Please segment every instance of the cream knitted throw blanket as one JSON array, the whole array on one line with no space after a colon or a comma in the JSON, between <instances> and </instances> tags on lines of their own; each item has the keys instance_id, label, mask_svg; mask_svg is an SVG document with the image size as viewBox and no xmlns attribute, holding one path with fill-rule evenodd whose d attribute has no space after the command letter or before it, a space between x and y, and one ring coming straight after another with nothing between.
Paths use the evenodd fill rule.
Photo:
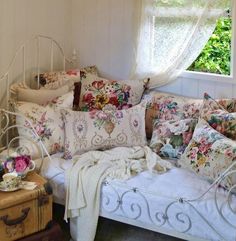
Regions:
<instances>
[{"instance_id":1,"label":"cream knitted throw blanket","mask_svg":"<svg viewBox=\"0 0 236 241\"><path fill-rule=\"evenodd\" d=\"M120 147L105 151L91 151L79 156L74 157L74 163L71 168L68 169L65 174L66 192L65 219L77 217L77 229L76 241L93 241L95 236L99 214L100 202L100 193L102 182L106 177L121 179L127 179L136 174L144 170L150 170L163 171L170 167L170 164L162 160L159 156L152 152L150 148L146 146L147 147L134 147L130 148L124 147Z\"/></svg>"}]
</instances>

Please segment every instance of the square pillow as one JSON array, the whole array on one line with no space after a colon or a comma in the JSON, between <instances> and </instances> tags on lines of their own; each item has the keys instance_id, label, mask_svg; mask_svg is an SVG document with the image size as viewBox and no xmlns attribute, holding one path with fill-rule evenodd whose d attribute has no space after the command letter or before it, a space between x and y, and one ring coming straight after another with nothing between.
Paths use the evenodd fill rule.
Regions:
<instances>
[{"instance_id":1,"label":"square pillow","mask_svg":"<svg viewBox=\"0 0 236 241\"><path fill-rule=\"evenodd\" d=\"M62 119L61 114L59 110L50 106L45 106L45 107L38 105L34 103L26 102L17 102L15 106L15 112L20 114L24 116L30 120L37 133L41 139L49 154L52 154L64 150L64 128ZM18 132L20 138L19 143L20 146L26 149L27 153L31 155L34 158L38 158L42 154L38 150L36 145L33 145L31 141L26 141L24 138L32 139L33 136L31 131L21 127L27 127L29 122L26 122L24 118L17 116L16 121Z\"/></svg>"},{"instance_id":2,"label":"square pillow","mask_svg":"<svg viewBox=\"0 0 236 241\"><path fill-rule=\"evenodd\" d=\"M178 121L173 120L161 122L158 121L154 122L153 132L150 144L151 149L159 155L163 157L172 158L177 159L175 158L179 158L184 151L187 146L192 138L193 133L195 127L197 123L197 119L185 119L183 120L176 120Z\"/></svg>"},{"instance_id":3,"label":"square pillow","mask_svg":"<svg viewBox=\"0 0 236 241\"><path fill-rule=\"evenodd\" d=\"M64 159L71 159L74 154L80 154L90 150L103 149L120 146L142 146L146 145L145 124L145 111L146 107L144 102L129 109L121 110L117 110L115 106L110 104L106 105L102 110L94 110L90 112L84 112L74 111L67 109L61 110L65 126L65 146Z\"/></svg>"},{"instance_id":4,"label":"square pillow","mask_svg":"<svg viewBox=\"0 0 236 241\"><path fill-rule=\"evenodd\" d=\"M132 80L123 81L107 80L91 74L86 74L86 78L82 79L81 84L82 82L80 95L79 108L74 108L83 111L101 110L105 105L110 104L114 106L118 109L122 109L129 108L139 103L140 103L141 98L146 87L146 83L144 81Z\"/></svg>"},{"instance_id":5,"label":"square pillow","mask_svg":"<svg viewBox=\"0 0 236 241\"><path fill-rule=\"evenodd\" d=\"M176 95L168 93L159 92L155 90L153 91L147 91L144 96L143 99L147 101L146 121L146 130L147 138L151 138L152 136L153 124L154 120L158 120L161 122L169 120L179 120L189 118L198 118L199 116L202 105L202 99L195 99Z\"/></svg>"},{"instance_id":6,"label":"square pillow","mask_svg":"<svg viewBox=\"0 0 236 241\"><path fill-rule=\"evenodd\" d=\"M194 132L193 137L179 161L181 167L191 170L212 182L216 180L236 159L236 142L230 139L229 139L212 128L205 120L200 119L196 127ZM222 184L225 187L229 187L236 183L235 174L226 178Z\"/></svg>"}]
</instances>

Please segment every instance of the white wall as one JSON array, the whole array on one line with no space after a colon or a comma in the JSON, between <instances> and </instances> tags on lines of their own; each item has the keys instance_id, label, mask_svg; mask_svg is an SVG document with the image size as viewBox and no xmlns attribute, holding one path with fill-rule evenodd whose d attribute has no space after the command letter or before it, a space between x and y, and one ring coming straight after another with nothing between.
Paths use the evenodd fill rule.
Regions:
<instances>
[{"instance_id":1,"label":"white wall","mask_svg":"<svg viewBox=\"0 0 236 241\"><path fill-rule=\"evenodd\" d=\"M71 0L0 0L0 72L1 74L5 71L17 48L29 38L37 34L49 35L56 39L65 48L67 53L71 53Z\"/></svg>"},{"instance_id":2,"label":"white wall","mask_svg":"<svg viewBox=\"0 0 236 241\"><path fill-rule=\"evenodd\" d=\"M72 0L72 13L73 17L72 24L72 40L73 46L79 50L80 62L82 66L93 64L97 65L102 75L106 77L118 79L126 79L131 68L132 48L132 42L134 18L136 0ZM171 92L183 95L202 98L204 92L209 92L214 98L223 97L236 97L236 85L207 81L179 78L180 79L172 84L159 89L164 91Z\"/></svg>"},{"instance_id":3,"label":"white wall","mask_svg":"<svg viewBox=\"0 0 236 241\"><path fill-rule=\"evenodd\" d=\"M0 75L6 72L8 66L15 52L19 47L20 45L33 36L37 34L47 35L54 38L64 47L67 54L71 53L71 23L72 19L71 14L72 9L71 6L71 0L0 0ZM27 68L36 62L36 50L33 54L32 47L27 50ZM14 68L14 73L18 73L10 77L15 78L15 76L21 77L17 75L22 69L22 59L20 55L19 58ZM48 65L50 59L49 51L42 53L40 62ZM1 101L4 97L6 88L3 83L1 83L0 93ZM43 41L42 45L46 44ZM34 42L34 47L37 45ZM54 54L58 56L58 53Z\"/></svg>"}]
</instances>

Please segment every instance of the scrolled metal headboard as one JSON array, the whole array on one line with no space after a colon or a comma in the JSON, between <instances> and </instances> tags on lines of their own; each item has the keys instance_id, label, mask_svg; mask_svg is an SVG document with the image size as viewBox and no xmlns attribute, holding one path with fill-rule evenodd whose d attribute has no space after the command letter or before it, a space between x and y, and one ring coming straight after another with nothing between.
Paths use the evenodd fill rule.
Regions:
<instances>
[{"instance_id":1,"label":"scrolled metal headboard","mask_svg":"<svg viewBox=\"0 0 236 241\"><path fill-rule=\"evenodd\" d=\"M62 59L63 66L62 69L64 72L66 69L66 64L73 65L71 64L78 66L76 50L73 50L72 57L71 59L67 58L63 49L60 44L56 40L51 37L43 35L36 35L28 40L19 47L9 64L7 70L4 74L0 75L0 82L1 86L3 86L3 82L6 86L6 101L7 105L6 107L9 111L10 89L10 84L14 82L14 80L10 78L11 72L12 74L14 64L15 64L19 57L22 63L21 72L21 74L23 79L23 83L26 84L26 75L27 71L26 66L26 54L27 48L32 42L36 42L36 64L35 69L36 67L37 83L37 88L39 88L40 80L41 64L41 43L43 39L49 42L50 48L49 46L50 60L50 70L48 71L54 71L55 64L54 63L54 54L56 49L60 52Z\"/></svg>"}]
</instances>

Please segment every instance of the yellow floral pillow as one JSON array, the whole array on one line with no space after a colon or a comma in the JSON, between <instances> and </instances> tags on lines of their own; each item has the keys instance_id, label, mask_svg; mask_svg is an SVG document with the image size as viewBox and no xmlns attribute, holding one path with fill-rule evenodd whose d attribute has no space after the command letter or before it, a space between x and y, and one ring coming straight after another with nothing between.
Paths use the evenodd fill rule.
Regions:
<instances>
[{"instance_id":1,"label":"yellow floral pillow","mask_svg":"<svg viewBox=\"0 0 236 241\"><path fill-rule=\"evenodd\" d=\"M212 182L218 178L236 159L236 142L226 137L212 128L205 120L200 119L195 129L192 139L179 160L179 164L184 168L191 170ZM235 184L235 174L226 177L221 184L226 187L230 187Z\"/></svg>"}]
</instances>

